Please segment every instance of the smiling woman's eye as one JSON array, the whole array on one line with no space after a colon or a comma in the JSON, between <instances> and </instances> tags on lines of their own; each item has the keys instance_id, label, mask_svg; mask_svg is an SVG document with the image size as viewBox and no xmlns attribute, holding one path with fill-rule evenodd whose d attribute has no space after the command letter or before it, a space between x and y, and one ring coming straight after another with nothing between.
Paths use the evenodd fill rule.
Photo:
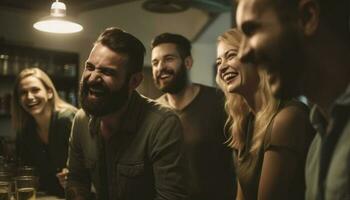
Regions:
<instances>
[{"instance_id":1,"label":"smiling woman's eye","mask_svg":"<svg viewBox=\"0 0 350 200\"><path fill-rule=\"evenodd\" d=\"M225 58L228 60L231 60L237 57L238 51L238 47L233 47L228 50L227 51L225 54Z\"/></svg>"},{"instance_id":2,"label":"smiling woman's eye","mask_svg":"<svg viewBox=\"0 0 350 200\"><path fill-rule=\"evenodd\" d=\"M37 93L41 90L38 88L32 88L31 91L33 93Z\"/></svg>"},{"instance_id":3,"label":"smiling woman's eye","mask_svg":"<svg viewBox=\"0 0 350 200\"><path fill-rule=\"evenodd\" d=\"M229 60L234 59L237 55L238 54L231 52L233 53L229 53L227 56L227 57Z\"/></svg>"}]
</instances>

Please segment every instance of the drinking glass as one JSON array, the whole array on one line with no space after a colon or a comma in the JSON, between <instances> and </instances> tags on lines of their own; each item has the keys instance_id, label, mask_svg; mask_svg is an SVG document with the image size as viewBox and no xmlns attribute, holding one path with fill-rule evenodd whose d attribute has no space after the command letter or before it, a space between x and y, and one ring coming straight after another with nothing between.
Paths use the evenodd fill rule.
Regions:
<instances>
[{"instance_id":1,"label":"drinking glass","mask_svg":"<svg viewBox=\"0 0 350 200\"><path fill-rule=\"evenodd\" d=\"M36 191L38 182L38 178L34 176L20 176L15 178L16 188L16 200L35 200L36 198Z\"/></svg>"},{"instance_id":2,"label":"drinking glass","mask_svg":"<svg viewBox=\"0 0 350 200\"><path fill-rule=\"evenodd\" d=\"M10 182L4 181L0 181L0 200L10 200L11 194L11 186Z\"/></svg>"},{"instance_id":3,"label":"drinking glass","mask_svg":"<svg viewBox=\"0 0 350 200\"><path fill-rule=\"evenodd\" d=\"M17 171L17 176L35 176L35 168L32 166L22 166L18 168Z\"/></svg>"}]
</instances>

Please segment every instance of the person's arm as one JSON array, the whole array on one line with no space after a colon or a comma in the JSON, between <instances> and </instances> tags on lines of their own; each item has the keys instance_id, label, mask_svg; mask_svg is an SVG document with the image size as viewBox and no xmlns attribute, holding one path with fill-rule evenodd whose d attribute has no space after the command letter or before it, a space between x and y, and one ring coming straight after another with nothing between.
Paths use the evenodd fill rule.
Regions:
<instances>
[{"instance_id":1,"label":"person's arm","mask_svg":"<svg viewBox=\"0 0 350 200\"><path fill-rule=\"evenodd\" d=\"M65 189L67 184L67 182L68 172L69 172L67 168L63 168L61 171L56 174L56 176L61 186L61 187Z\"/></svg>"},{"instance_id":2,"label":"person's arm","mask_svg":"<svg viewBox=\"0 0 350 200\"><path fill-rule=\"evenodd\" d=\"M91 182L88 169L84 165L84 158L82 148L80 142L80 134L89 134L88 132L84 132L78 128L81 126L80 116L78 113L73 121L72 130L71 136L69 142L68 167L69 172L67 177L66 196L66 200L85 200L90 198L90 190Z\"/></svg>"},{"instance_id":3,"label":"person's arm","mask_svg":"<svg viewBox=\"0 0 350 200\"><path fill-rule=\"evenodd\" d=\"M67 169L68 159L69 143L71 134L72 134L73 121L77 112L78 111L71 108L69 108L60 113L59 118L60 123L57 127L57 129L60 129L60 138L64 141L60 144L64 146L64 150L60 153L60 156L64 156L61 158L64 159L64 163L63 160L59 161L59 166L56 166L57 170L57 172L61 171L62 173L63 169ZM58 148L62 148L63 147L59 146Z\"/></svg>"},{"instance_id":4,"label":"person's arm","mask_svg":"<svg viewBox=\"0 0 350 200\"><path fill-rule=\"evenodd\" d=\"M238 178L236 184L237 182L237 191L236 200L244 200L244 197L241 186L240 185Z\"/></svg>"},{"instance_id":5,"label":"person's arm","mask_svg":"<svg viewBox=\"0 0 350 200\"><path fill-rule=\"evenodd\" d=\"M158 127L153 133L150 146L150 154L151 160L153 164L153 168L155 181L155 189L156 193L155 200L180 200L187 199L187 182L185 178L187 171L187 163L184 156L183 151L183 130L180 121L176 115L169 115L160 122Z\"/></svg>"},{"instance_id":6,"label":"person's arm","mask_svg":"<svg viewBox=\"0 0 350 200\"><path fill-rule=\"evenodd\" d=\"M291 184L293 179L298 176L297 172L298 170L298 166L307 152L303 152L306 148L302 148L308 145L308 137L311 133L308 133L308 123L309 123L307 115L303 110L297 107L287 107L277 114L272 127L271 138L271 143L267 149L265 149L264 157L258 192L258 199L261 200L288 199L289 192L291 187L297 187Z\"/></svg>"}]
</instances>

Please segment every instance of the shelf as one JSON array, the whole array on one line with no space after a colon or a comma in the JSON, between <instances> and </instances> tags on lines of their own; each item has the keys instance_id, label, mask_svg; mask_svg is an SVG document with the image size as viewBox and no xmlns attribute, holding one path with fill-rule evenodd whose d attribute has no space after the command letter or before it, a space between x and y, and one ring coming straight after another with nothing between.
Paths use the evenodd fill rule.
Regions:
<instances>
[{"instance_id":1,"label":"shelf","mask_svg":"<svg viewBox=\"0 0 350 200\"><path fill-rule=\"evenodd\" d=\"M79 83L76 77L58 76L53 76L51 75L50 77L53 82L57 88L73 88L77 87ZM10 82L14 82L16 79L16 75L0 75L0 80L3 81Z\"/></svg>"},{"instance_id":2,"label":"shelf","mask_svg":"<svg viewBox=\"0 0 350 200\"><path fill-rule=\"evenodd\" d=\"M9 113L7 114L0 114L0 118L10 118L11 116Z\"/></svg>"},{"instance_id":3,"label":"shelf","mask_svg":"<svg viewBox=\"0 0 350 200\"><path fill-rule=\"evenodd\" d=\"M16 77L15 75L0 75L0 80L3 81L15 81Z\"/></svg>"},{"instance_id":4,"label":"shelf","mask_svg":"<svg viewBox=\"0 0 350 200\"><path fill-rule=\"evenodd\" d=\"M79 54L72 52L66 52L58 50L53 50L21 45L17 44L12 44L5 41L0 43L0 87L2 91L0 98L0 100L9 94L3 91L11 91L16 80L18 73L25 68L34 67L38 67L48 74L61 98L74 105L77 106L79 83ZM9 118L10 114L0 115L0 118Z\"/></svg>"},{"instance_id":5,"label":"shelf","mask_svg":"<svg viewBox=\"0 0 350 200\"><path fill-rule=\"evenodd\" d=\"M76 77L70 76L63 76L49 75L50 78L54 81L65 81L76 80ZM13 81L15 80L17 76L15 75L0 75L0 79L2 80Z\"/></svg>"}]
</instances>

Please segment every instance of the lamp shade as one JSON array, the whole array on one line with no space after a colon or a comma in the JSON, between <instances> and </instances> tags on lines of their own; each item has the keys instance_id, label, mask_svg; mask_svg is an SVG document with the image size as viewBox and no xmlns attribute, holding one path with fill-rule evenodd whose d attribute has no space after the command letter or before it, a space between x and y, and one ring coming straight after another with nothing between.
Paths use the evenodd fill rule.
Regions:
<instances>
[{"instance_id":1,"label":"lamp shade","mask_svg":"<svg viewBox=\"0 0 350 200\"><path fill-rule=\"evenodd\" d=\"M84 28L79 24L68 20L63 17L50 17L52 16L45 18L40 21L37 22L33 25L35 29L46 32L55 33L73 33L81 31Z\"/></svg>"},{"instance_id":2,"label":"lamp shade","mask_svg":"<svg viewBox=\"0 0 350 200\"><path fill-rule=\"evenodd\" d=\"M50 16L44 18L37 22L33 24L33 27L38 30L51 33L62 33L62 34L79 32L79 31L83 30L83 27L79 24L74 22L67 17L66 16L66 7L64 3L60 2L58 2L58 0L52 4L51 8L51 12Z\"/></svg>"}]
</instances>

